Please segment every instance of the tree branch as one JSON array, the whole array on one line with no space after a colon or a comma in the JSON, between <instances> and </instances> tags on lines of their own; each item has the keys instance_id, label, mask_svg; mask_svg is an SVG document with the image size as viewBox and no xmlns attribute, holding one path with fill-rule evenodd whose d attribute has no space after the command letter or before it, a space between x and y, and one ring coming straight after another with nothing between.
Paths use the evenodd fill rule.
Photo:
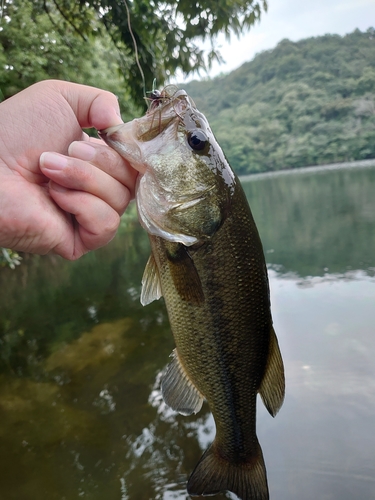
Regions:
<instances>
[{"instance_id":1,"label":"tree branch","mask_svg":"<svg viewBox=\"0 0 375 500\"><path fill-rule=\"evenodd\" d=\"M61 9L56 0L53 0L53 2L56 8L59 12L60 14L65 20L73 29L83 40L87 42L88 41L86 37L75 25L65 14L63 10Z\"/></svg>"}]
</instances>

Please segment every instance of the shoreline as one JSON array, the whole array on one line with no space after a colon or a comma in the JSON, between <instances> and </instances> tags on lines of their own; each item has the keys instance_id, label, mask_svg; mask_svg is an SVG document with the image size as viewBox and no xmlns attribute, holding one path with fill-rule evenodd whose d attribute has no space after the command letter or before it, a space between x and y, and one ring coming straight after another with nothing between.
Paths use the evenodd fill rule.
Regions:
<instances>
[{"instance_id":1,"label":"shoreline","mask_svg":"<svg viewBox=\"0 0 375 500\"><path fill-rule=\"evenodd\" d=\"M297 168L258 173L242 175L239 178L241 182L253 180L260 180L267 177L284 175L297 174L316 173L335 170L344 169L364 168L375 167L375 159L370 159L366 160L362 160L338 163L327 164L321 165L302 167Z\"/></svg>"}]
</instances>

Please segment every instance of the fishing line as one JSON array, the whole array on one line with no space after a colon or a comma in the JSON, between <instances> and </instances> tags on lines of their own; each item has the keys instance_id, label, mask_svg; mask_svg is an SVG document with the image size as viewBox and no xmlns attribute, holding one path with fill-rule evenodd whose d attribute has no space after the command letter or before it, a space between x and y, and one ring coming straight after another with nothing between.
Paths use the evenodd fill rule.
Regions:
<instances>
[{"instance_id":1,"label":"fishing line","mask_svg":"<svg viewBox=\"0 0 375 500\"><path fill-rule=\"evenodd\" d=\"M145 80L144 74L139 60L137 43L131 27L130 11L129 10L126 0L123 0L123 2L127 12L127 21L128 27L134 46L136 63L140 72L142 80L143 94L145 99L146 99Z\"/></svg>"}]
</instances>

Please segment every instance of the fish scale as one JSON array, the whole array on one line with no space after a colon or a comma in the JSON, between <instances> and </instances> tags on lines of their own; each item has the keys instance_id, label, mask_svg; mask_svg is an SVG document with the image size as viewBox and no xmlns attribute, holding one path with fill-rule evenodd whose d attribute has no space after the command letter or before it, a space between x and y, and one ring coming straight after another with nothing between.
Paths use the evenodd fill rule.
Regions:
<instances>
[{"instance_id":1,"label":"fish scale","mask_svg":"<svg viewBox=\"0 0 375 500\"><path fill-rule=\"evenodd\" d=\"M197 109L184 91L165 91L160 102L154 101L151 109L144 117L100 133L105 141L141 172L136 195L140 221L149 234L152 252L144 273L141 300L144 305L163 296L165 301L176 347L162 380L162 397L170 407L185 415L198 412L206 399L216 423L216 435L214 441L201 458L188 481L187 490L190 495L210 495L227 490L234 492L241 500L267 500L269 496L263 455L256 434L256 400L259 392L269 412L274 416L282 404L284 396L284 369L272 322L267 271L260 238L241 184L231 169L213 135L206 119Z\"/></svg>"}]
</instances>

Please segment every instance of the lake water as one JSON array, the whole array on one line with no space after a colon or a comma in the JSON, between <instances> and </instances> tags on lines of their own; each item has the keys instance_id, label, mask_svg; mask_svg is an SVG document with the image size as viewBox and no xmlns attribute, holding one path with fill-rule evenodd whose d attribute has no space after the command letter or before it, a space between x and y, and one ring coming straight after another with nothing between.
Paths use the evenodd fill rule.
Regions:
<instances>
[{"instance_id":1,"label":"lake water","mask_svg":"<svg viewBox=\"0 0 375 500\"><path fill-rule=\"evenodd\" d=\"M214 435L214 423L206 405L196 417L178 416L161 403L157 380L174 346L162 300L143 308L139 303L140 281L149 252L147 237L136 221L133 207L123 219L120 233L110 245L73 263L54 257L27 257L17 270L0 269L0 500L77 500L181 500L187 498L185 481ZM286 400L280 412L274 420L258 402L258 435L266 461L271 500L369 500L375 498L375 168L355 168L256 178L244 184L263 242L269 269L273 315L286 370Z\"/></svg>"}]
</instances>

